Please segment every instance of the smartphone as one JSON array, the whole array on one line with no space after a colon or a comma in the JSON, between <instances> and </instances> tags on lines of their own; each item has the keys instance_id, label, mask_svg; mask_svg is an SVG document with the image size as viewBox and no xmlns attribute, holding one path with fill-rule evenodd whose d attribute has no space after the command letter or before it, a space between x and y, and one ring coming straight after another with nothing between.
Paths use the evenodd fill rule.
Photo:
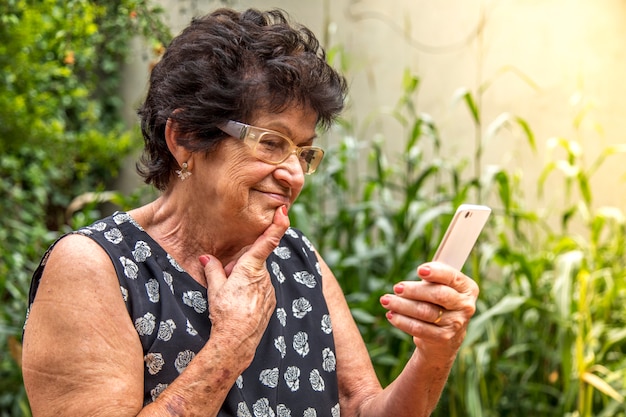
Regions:
<instances>
[{"instance_id":1,"label":"smartphone","mask_svg":"<svg viewBox=\"0 0 626 417\"><path fill-rule=\"evenodd\" d=\"M491 211L489 207L483 205L463 204L458 207L455 213L434 256L433 260L441 262L460 270L466 261L490 215Z\"/></svg>"}]
</instances>

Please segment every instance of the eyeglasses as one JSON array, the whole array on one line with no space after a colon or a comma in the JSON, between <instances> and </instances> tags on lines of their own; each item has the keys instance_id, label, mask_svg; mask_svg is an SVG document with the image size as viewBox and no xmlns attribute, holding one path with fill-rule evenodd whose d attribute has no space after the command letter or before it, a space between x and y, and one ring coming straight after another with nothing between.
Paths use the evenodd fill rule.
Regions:
<instances>
[{"instance_id":1,"label":"eyeglasses","mask_svg":"<svg viewBox=\"0 0 626 417\"><path fill-rule=\"evenodd\" d=\"M291 154L295 153L302 167L304 174L310 174L314 173L324 156L324 150L315 146L298 146L293 143L291 139L277 132L234 121L229 121L218 128L229 135L242 140L251 148L254 156L260 160L270 164L277 165L285 161Z\"/></svg>"}]
</instances>

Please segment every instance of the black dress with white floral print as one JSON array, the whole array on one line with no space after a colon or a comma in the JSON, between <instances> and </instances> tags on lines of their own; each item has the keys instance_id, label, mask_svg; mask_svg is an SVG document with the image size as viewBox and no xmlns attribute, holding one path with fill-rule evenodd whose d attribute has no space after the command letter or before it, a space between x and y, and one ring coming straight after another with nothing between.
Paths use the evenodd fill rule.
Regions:
<instances>
[{"instance_id":1,"label":"black dress with white floral print","mask_svg":"<svg viewBox=\"0 0 626 417\"><path fill-rule=\"evenodd\" d=\"M219 416L248 417L306 417L339 416L338 392L334 342L331 323L326 303L322 293L321 271L313 248L308 239L297 230L290 228L267 260L267 266L276 292L277 306L259 345L252 363L237 379L222 407ZM150 403L182 372L210 337L211 325L208 315L207 290L196 281L125 212L117 212L111 216L75 232L92 238L108 253L116 269L122 295L143 347L145 367L144 390L144 404ZM32 304L49 251L32 278L30 300Z\"/></svg>"}]
</instances>

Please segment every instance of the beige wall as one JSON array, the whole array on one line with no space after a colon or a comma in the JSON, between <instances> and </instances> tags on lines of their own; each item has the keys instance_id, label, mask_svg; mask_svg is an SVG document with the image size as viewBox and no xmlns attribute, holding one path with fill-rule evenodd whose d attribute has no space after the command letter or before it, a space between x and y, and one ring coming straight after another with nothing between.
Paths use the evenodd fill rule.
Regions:
<instances>
[{"instance_id":1,"label":"beige wall","mask_svg":"<svg viewBox=\"0 0 626 417\"><path fill-rule=\"evenodd\" d=\"M546 142L551 137L557 136L581 141L587 166L609 144L626 143L626 83L622 80L626 73L626 0L326 0L242 0L227 2L234 7L283 8L322 37L326 27L325 19L330 19L334 28L330 43L345 45L351 56L350 80L352 85L351 114L361 122L367 115L391 108L399 97L402 73L408 67L422 79L419 100L420 111L431 114L445 139L451 158L471 157L474 150L475 130L466 108L453 98L461 87L475 92L487 82L491 86L482 94L483 130L503 112L509 112L528 121L536 136L539 153L532 155L518 131L504 132L487 143L483 165L495 164L517 169L523 174L530 200L535 191L536 179L547 158ZM626 202L625 183L626 155L620 154L611 158L594 177L593 186L597 204L623 207ZM176 34L193 15L206 12L223 3L218 1L161 0L171 12L167 15ZM139 44L137 58L129 75L126 94L130 114L145 86L146 56ZM392 153L399 148L393 138L405 136L398 125L383 118L386 122L379 126L387 138ZM562 193L551 189L551 198L544 203L548 210L561 204ZM584 113L579 130L574 128L575 120ZM561 180L553 182L555 187L563 184Z\"/></svg>"}]
</instances>

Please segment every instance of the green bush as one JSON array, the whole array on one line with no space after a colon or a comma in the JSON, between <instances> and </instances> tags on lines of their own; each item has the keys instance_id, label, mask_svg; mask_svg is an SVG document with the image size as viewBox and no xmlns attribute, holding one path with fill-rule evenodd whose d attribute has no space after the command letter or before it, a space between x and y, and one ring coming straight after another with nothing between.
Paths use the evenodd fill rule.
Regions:
<instances>
[{"instance_id":1,"label":"green bush","mask_svg":"<svg viewBox=\"0 0 626 417\"><path fill-rule=\"evenodd\" d=\"M116 177L126 154L138 147L141 141L135 131L125 126L120 112L122 103L118 96L122 70L132 37L142 35L157 47L169 39L169 33L159 21L161 10L150 6L146 0L111 0L102 2L47 0L35 1L7 0L0 3L0 207L4 215L0 219L0 238L2 245L0 256L0 416L30 415L23 387L20 366L21 332L26 306L30 277L47 246L62 232L98 214L86 209L76 219L67 209L76 197L88 192L107 189Z\"/></svg>"}]
</instances>

